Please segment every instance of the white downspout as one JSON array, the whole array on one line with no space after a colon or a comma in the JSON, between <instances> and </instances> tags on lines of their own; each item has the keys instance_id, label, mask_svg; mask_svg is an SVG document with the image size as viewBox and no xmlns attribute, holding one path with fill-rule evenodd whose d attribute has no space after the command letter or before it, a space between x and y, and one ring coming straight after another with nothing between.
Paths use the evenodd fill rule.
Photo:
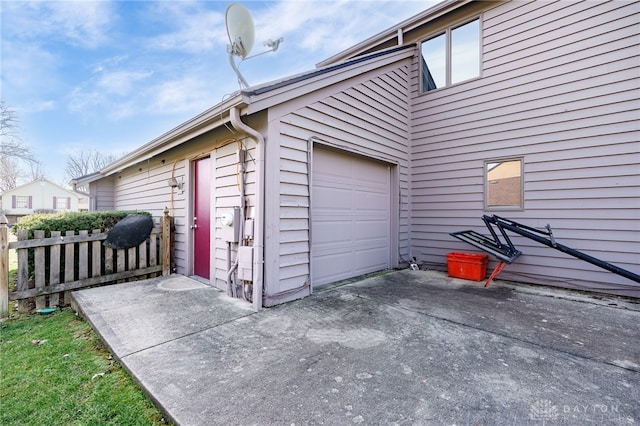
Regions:
<instances>
[{"instance_id":1,"label":"white downspout","mask_svg":"<svg viewBox=\"0 0 640 426\"><path fill-rule=\"evenodd\" d=\"M265 146L265 141L263 136L257 131L241 121L238 108L234 106L230 110L230 120L233 127L237 130L254 139L256 143L255 167L256 179L256 198L255 203L256 219L254 225L254 250L253 269L254 273L253 292L253 306L256 311L262 308L263 289L264 243L264 206L265 170L264 166Z\"/></svg>"}]
</instances>

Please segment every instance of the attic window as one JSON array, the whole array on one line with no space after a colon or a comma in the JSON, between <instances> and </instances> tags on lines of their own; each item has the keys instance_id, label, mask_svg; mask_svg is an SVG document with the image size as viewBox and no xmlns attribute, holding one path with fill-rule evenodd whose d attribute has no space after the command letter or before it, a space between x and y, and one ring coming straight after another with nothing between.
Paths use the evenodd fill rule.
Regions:
<instances>
[{"instance_id":1,"label":"attic window","mask_svg":"<svg viewBox=\"0 0 640 426\"><path fill-rule=\"evenodd\" d=\"M432 37L423 42L421 46L422 62L422 93L468 80L480 76L480 20L477 18L471 21L458 26L448 28L443 32Z\"/></svg>"}]
</instances>

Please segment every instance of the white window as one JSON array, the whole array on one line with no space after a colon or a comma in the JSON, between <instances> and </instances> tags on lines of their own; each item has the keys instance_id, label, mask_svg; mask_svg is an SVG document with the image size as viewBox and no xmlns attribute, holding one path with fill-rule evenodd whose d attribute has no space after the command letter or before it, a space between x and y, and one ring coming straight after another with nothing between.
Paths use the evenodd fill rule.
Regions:
<instances>
[{"instance_id":1,"label":"white window","mask_svg":"<svg viewBox=\"0 0 640 426\"><path fill-rule=\"evenodd\" d=\"M479 18L458 26L449 28L443 32L432 37L423 42L421 46L422 62L422 91L425 92L448 86L480 76L480 20Z\"/></svg>"},{"instance_id":2,"label":"white window","mask_svg":"<svg viewBox=\"0 0 640 426\"><path fill-rule=\"evenodd\" d=\"M56 197L55 200L56 201L55 205L55 209L58 210L65 210L70 208L67 197Z\"/></svg>"},{"instance_id":3,"label":"white window","mask_svg":"<svg viewBox=\"0 0 640 426\"><path fill-rule=\"evenodd\" d=\"M18 208L29 208L29 196L22 196L18 195L17 197L16 195L16 203L15 207Z\"/></svg>"}]
</instances>

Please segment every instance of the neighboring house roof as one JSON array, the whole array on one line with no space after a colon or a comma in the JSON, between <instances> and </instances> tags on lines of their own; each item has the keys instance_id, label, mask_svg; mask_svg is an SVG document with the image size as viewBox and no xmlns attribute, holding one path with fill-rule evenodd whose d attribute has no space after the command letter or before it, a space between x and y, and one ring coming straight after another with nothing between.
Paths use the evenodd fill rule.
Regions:
<instances>
[{"instance_id":1,"label":"neighboring house roof","mask_svg":"<svg viewBox=\"0 0 640 426\"><path fill-rule=\"evenodd\" d=\"M414 44L398 46L351 60L338 65L332 65L249 88L235 93L229 98L135 150L113 163L107 166L98 173L84 176L71 181L81 186L119 172L142 161L149 159L200 135L223 125L229 121L229 112L232 107L242 108L244 113L254 113L314 91L362 74L363 73L411 57L413 53Z\"/></svg>"}]
</instances>

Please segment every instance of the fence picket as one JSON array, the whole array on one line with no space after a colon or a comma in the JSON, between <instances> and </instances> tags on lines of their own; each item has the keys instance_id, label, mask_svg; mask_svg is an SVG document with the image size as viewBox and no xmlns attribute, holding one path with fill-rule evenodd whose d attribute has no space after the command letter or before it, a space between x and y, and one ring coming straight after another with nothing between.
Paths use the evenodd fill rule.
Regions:
<instances>
[{"instance_id":1,"label":"fence picket","mask_svg":"<svg viewBox=\"0 0 640 426\"><path fill-rule=\"evenodd\" d=\"M75 277L74 263L75 257L75 242L70 242L65 244L65 255L64 278L65 276L64 282L69 282L74 281ZM65 237L70 237L75 235L75 231L69 230L65 232ZM63 297L66 304L70 300L70 296L68 292L65 292Z\"/></svg>"},{"instance_id":2,"label":"fence picket","mask_svg":"<svg viewBox=\"0 0 640 426\"><path fill-rule=\"evenodd\" d=\"M49 267L50 273L49 286L54 286L60 283L60 245L52 245L50 248ZM60 297L59 293L51 293L49 296L49 307L57 307L60 301ZM51 231L51 237L55 238L61 236L61 231Z\"/></svg>"},{"instance_id":3,"label":"fence picket","mask_svg":"<svg viewBox=\"0 0 640 426\"><path fill-rule=\"evenodd\" d=\"M124 272L126 269L126 253L125 249L118 249L117 252L117 272ZM124 280L119 280L118 283L120 283L124 282Z\"/></svg>"},{"instance_id":4,"label":"fence picket","mask_svg":"<svg viewBox=\"0 0 640 426\"><path fill-rule=\"evenodd\" d=\"M78 267L79 274L78 277L79 280L85 279L89 277L89 269L88 242L79 242L78 245L79 254ZM82 230L77 233L81 236L88 237L88 230Z\"/></svg>"},{"instance_id":5,"label":"fence picket","mask_svg":"<svg viewBox=\"0 0 640 426\"><path fill-rule=\"evenodd\" d=\"M8 220L4 214L0 214L0 317L5 317L9 315L9 306L8 301L9 284L8 280L9 267L8 234Z\"/></svg>"},{"instance_id":6,"label":"fence picket","mask_svg":"<svg viewBox=\"0 0 640 426\"><path fill-rule=\"evenodd\" d=\"M28 290L29 286L28 281L28 249L17 249L18 265L16 291ZM23 313L29 313L29 300L18 300L18 312ZM27 230L21 230L18 231L17 237L18 241L23 241L28 239L28 234Z\"/></svg>"},{"instance_id":7,"label":"fence picket","mask_svg":"<svg viewBox=\"0 0 640 426\"><path fill-rule=\"evenodd\" d=\"M147 241L143 241L138 247L138 269L146 268L148 266L147 261ZM147 279L147 275L142 275L138 278L142 280Z\"/></svg>"},{"instance_id":8,"label":"fence picket","mask_svg":"<svg viewBox=\"0 0 640 426\"><path fill-rule=\"evenodd\" d=\"M101 271L102 247L101 241L92 241L92 272L91 276L96 277L101 275ZM92 231L92 235L100 234L98 233L102 232L98 229Z\"/></svg>"},{"instance_id":9,"label":"fence picket","mask_svg":"<svg viewBox=\"0 0 640 426\"><path fill-rule=\"evenodd\" d=\"M132 247L128 249L127 250L127 270L130 271L137 269L136 260L137 247Z\"/></svg>"},{"instance_id":10,"label":"fence picket","mask_svg":"<svg viewBox=\"0 0 640 426\"><path fill-rule=\"evenodd\" d=\"M38 247L34 249L35 282L35 288L41 289L45 287L46 282L45 277L46 273L45 272L45 247ZM40 296L35 298L36 309L42 309L47 307L47 303L46 296ZM34 239L43 239L46 233L42 230L36 230L34 233Z\"/></svg>"},{"instance_id":11,"label":"fence picket","mask_svg":"<svg viewBox=\"0 0 640 426\"><path fill-rule=\"evenodd\" d=\"M105 248L105 257L104 255L105 272L106 276L115 272L114 267L114 259L113 261L114 254L114 250L110 248L106 247Z\"/></svg>"},{"instance_id":12,"label":"fence picket","mask_svg":"<svg viewBox=\"0 0 640 426\"><path fill-rule=\"evenodd\" d=\"M156 236L153 232L150 236L149 253L149 257L148 262L150 267L155 266L158 264L157 250L158 249ZM154 277L159 275L158 274L153 274L150 276Z\"/></svg>"}]
</instances>

